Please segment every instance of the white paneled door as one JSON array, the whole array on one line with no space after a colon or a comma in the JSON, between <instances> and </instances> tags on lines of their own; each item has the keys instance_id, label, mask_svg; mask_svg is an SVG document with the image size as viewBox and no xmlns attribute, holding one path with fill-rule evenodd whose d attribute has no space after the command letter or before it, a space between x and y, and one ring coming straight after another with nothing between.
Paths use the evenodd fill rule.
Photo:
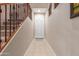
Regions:
<instances>
[{"instance_id":1,"label":"white paneled door","mask_svg":"<svg viewBox=\"0 0 79 59\"><path fill-rule=\"evenodd\" d=\"M44 14L35 14L35 38L44 38Z\"/></svg>"}]
</instances>

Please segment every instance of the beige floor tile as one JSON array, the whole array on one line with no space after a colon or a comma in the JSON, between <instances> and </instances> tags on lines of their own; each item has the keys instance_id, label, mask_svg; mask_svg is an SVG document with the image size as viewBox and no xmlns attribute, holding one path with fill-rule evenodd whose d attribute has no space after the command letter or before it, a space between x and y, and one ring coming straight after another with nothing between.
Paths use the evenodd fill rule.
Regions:
<instances>
[{"instance_id":1,"label":"beige floor tile","mask_svg":"<svg viewBox=\"0 0 79 59\"><path fill-rule=\"evenodd\" d=\"M53 50L50 46L46 40L47 39L34 39L29 47L25 53L25 56L55 56L55 54Z\"/></svg>"}]
</instances>

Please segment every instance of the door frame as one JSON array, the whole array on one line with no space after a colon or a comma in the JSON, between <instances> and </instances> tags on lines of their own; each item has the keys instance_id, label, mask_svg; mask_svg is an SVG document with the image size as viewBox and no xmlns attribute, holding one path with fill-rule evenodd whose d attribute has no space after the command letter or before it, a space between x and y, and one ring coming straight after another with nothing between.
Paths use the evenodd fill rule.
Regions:
<instances>
[{"instance_id":1,"label":"door frame","mask_svg":"<svg viewBox=\"0 0 79 59\"><path fill-rule=\"evenodd\" d=\"M45 13L34 13L34 17L33 24L33 38L36 39L35 36L35 14L43 14L44 16L44 40L46 36L46 35L45 31L46 33L45 27Z\"/></svg>"}]
</instances>

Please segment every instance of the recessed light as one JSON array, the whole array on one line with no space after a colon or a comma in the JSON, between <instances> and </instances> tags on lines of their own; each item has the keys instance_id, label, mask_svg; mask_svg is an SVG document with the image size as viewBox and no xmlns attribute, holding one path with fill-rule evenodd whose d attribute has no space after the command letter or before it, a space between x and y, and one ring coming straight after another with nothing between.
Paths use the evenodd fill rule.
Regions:
<instances>
[{"instance_id":1,"label":"recessed light","mask_svg":"<svg viewBox=\"0 0 79 59\"><path fill-rule=\"evenodd\" d=\"M39 8L38 11L39 12L41 12Z\"/></svg>"}]
</instances>

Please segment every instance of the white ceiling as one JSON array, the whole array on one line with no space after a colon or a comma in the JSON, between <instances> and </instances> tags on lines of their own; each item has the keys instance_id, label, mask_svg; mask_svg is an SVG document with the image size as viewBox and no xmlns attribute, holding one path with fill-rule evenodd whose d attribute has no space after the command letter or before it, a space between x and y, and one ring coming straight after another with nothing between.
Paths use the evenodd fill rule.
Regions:
<instances>
[{"instance_id":1,"label":"white ceiling","mask_svg":"<svg viewBox=\"0 0 79 59\"><path fill-rule=\"evenodd\" d=\"M34 8L48 8L49 7L49 3L30 3L31 7Z\"/></svg>"},{"instance_id":2,"label":"white ceiling","mask_svg":"<svg viewBox=\"0 0 79 59\"><path fill-rule=\"evenodd\" d=\"M49 7L49 3L32 3L30 4L32 9L34 13L45 13ZM40 11L40 12L37 11L41 10Z\"/></svg>"},{"instance_id":3,"label":"white ceiling","mask_svg":"<svg viewBox=\"0 0 79 59\"><path fill-rule=\"evenodd\" d=\"M45 8L34 8L31 10L35 13L44 13L49 9Z\"/></svg>"}]
</instances>

